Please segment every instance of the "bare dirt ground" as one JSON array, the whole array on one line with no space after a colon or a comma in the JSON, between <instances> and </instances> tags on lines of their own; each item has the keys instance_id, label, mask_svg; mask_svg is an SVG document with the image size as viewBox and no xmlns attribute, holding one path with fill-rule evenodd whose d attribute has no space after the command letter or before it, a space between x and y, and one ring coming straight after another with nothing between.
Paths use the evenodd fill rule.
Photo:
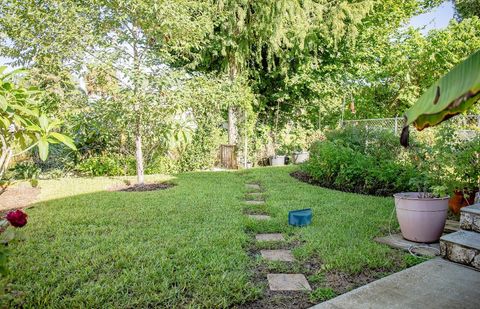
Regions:
<instances>
[{"instance_id":1,"label":"bare dirt ground","mask_svg":"<svg viewBox=\"0 0 480 309\"><path fill-rule=\"evenodd\" d=\"M35 202L36 199L40 192L40 188L34 188L28 185L21 184L17 186L12 186L6 189L7 190L0 195L0 212L13 209L24 208Z\"/></svg>"}]
</instances>

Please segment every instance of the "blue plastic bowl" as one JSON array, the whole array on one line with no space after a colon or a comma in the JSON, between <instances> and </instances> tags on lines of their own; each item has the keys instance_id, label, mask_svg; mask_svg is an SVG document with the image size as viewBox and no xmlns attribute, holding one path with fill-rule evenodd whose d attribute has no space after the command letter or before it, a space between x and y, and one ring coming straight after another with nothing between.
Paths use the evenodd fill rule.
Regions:
<instances>
[{"instance_id":1,"label":"blue plastic bowl","mask_svg":"<svg viewBox=\"0 0 480 309\"><path fill-rule=\"evenodd\" d=\"M296 210L290 211L288 215L288 221L289 225L296 226L305 226L310 224L312 219L312 212L311 208L307 208L309 209Z\"/></svg>"}]
</instances>

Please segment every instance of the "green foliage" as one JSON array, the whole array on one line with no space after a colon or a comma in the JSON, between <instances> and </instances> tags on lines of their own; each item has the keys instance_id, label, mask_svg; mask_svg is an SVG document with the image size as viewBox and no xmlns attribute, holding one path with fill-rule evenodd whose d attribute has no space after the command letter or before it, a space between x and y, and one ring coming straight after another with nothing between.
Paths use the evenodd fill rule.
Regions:
<instances>
[{"instance_id":1,"label":"green foliage","mask_svg":"<svg viewBox=\"0 0 480 309\"><path fill-rule=\"evenodd\" d=\"M457 16L458 19L470 18L468 17L476 16L480 18L480 1L478 0L454 0Z\"/></svg>"},{"instance_id":2,"label":"green foliage","mask_svg":"<svg viewBox=\"0 0 480 309\"><path fill-rule=\"evenodd\" d=\"M14 179L23 179L27 180L32 179L37 179L41 172L41 170L35 163L35 162L29 160L27 161L20 162L16 164L15 165L12 170L13 174Z\"/></svg>"},{"instance_id":3,"label":"green foliage","mask_svg":"<svg viewBox=\"0 0 480 309\"><path fill-rule=\"evenodd\" d=\"M313 302L322 302L333 298L337 295L333 289L328 287L329 288L325 288L321 287L323 288L318 288L313 291L310 295L310 301Z\"/></svg>"},{"instance_id":4,"label":"green foliage","mask_svg":"<svg viewBox=\"0 0 480 309\"><path fill-rule=\"evenodd\" d=\"M130 175L135 174L135 162L134 158L111 154L101 154L103 155L94 156L87 158L83 160L77 165L76 169L82 174L90 176L113 176Z\"/></svg>"},{"instance_id":5,"label":"green foliage","mask_svg":"<svg viewBox=\"0 0 480 309\"><path fill-rule=\"evenodd\" d=\"M1 145L0 168L0 179L8 168L12 157L26 152L35 147L37 148L40 158L44 161L47 159L50 145L55 144L62 143L71 149L77 150L71 138L55 131L59 128L61 122L57 120L51 120L45 114L40 112L38 104L38 96L43 92L33 88L27 88L22 85L20 80L15 80L23 70L16 70L9 73L4 73L6 66L0 67L0 131Z\"/></svg>"},{"instance_id":6,"label":"green foliage","mask_svg":"<svg viewBox=\"0 0 480 309\"><path fill-rule=\"evenodd\" d=\"M418 130L422 130L427 127L436 125L449 118L467 110L480 99L480 76L478 73L480 70L480 49L454 68L430 87L418 100L412 107L405 112L406 121L404 131L402 134L403 145L408 146L408 126L413 123Z\"/></svg>"},{"instance_id":7,"label":"green foliage","mask_svg":"<svg viewBox=\"0 0 480 309\"><path fill-rule=\"evenodd\" d=\"M410 179L418 173L415 165L407 159L409 154L399 149L398 141L392 133L386 132L371 132L362 129L349 128L327 133L327 140L315 143L310 150L310 160L302 166L302 170L306 172L320 184L324 186L344 191L368 194L390 196L396 192L407 191L411 188Z\"/></svg>"}]
</instances>

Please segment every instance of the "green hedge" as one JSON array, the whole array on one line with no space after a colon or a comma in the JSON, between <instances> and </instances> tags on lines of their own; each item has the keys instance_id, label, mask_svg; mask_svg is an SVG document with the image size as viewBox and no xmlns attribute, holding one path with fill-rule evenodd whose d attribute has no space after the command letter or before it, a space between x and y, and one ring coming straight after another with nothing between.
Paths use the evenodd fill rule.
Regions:
<instances>
[{"instance_id":1,"label":"green hedge","mask_svg":"<svg viewBox=\"0 0 480 309\"><path fill-rule=\"evenodd\" d=\"M301 167L303 171L310 175L319 185L343 191L375 195L388 196L398 192L411 190L410 179L414 178L418 172L408 155L400 146L396 137L388 132L368 132L364 130L348 129L329 133L326 140L317 142L312 145L310 152L310 160Z\"/></svg>"}]
</instances>

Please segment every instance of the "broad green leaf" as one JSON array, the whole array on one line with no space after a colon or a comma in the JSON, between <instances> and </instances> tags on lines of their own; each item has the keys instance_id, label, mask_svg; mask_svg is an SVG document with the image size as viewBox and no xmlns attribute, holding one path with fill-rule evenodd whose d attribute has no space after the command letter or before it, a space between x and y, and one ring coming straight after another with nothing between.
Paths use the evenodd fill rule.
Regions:
<instances>
[{"instance_id":1,"label":"broad green leaf","mask_svg":"<svg viewBox=\"0 0 480 309\"><path fill-rule=\"evenodd\" d=\"M77 150L77 149L72 139L69 137L65 135L56 132L52 132L49 134L73 150Z\"/></svg>"},{"instance_id":2,"label":"broad green leaf","mask_svg":"<svg viewBox=\"0 0 480 309\"><path fill-rule=\"evenodd\" d=\"M49 148L49 144L46 137L42 137L39 141L38 143L39 155L42 161L45 161L48 157Z\"/></svg>"},{"instance_id":3,"label":"broad green leaf","mask_svg":"<svg viewBox=\"0 0 480 309\"><path fill-rule=\"evenodd\" d=\"M6 99L3 95L0 95L0 109L3 109L1 110L6 111L8 107L8 103Z\"/></svg>"},{"instance_id":4,"label":"broad green leaf","mask_svg":"<svg viewBox=\"0 0 480 309\"><path fill-rule=\"evenodd\" d=\"M476 102L480 99L480 49L464 61L459 64L429 88L405 114L406 121L401 140L402 145L408 146L408 125L413 124L418 130L422 130L427 127L436 125L468 109Z\"/></svg>"},{"instance_id":5,"label":"broad green leaf","mask_svg":"<svg viewBox=\"0 0 480 309\"><path fill-rule=\"evenodd\" d=\"M38 121L39 120L40 127L41 127L43 131L48 131L48 127L49 123L48 119L45 114L43 114L39 117Z\"/></svg>"}]
</instances>

